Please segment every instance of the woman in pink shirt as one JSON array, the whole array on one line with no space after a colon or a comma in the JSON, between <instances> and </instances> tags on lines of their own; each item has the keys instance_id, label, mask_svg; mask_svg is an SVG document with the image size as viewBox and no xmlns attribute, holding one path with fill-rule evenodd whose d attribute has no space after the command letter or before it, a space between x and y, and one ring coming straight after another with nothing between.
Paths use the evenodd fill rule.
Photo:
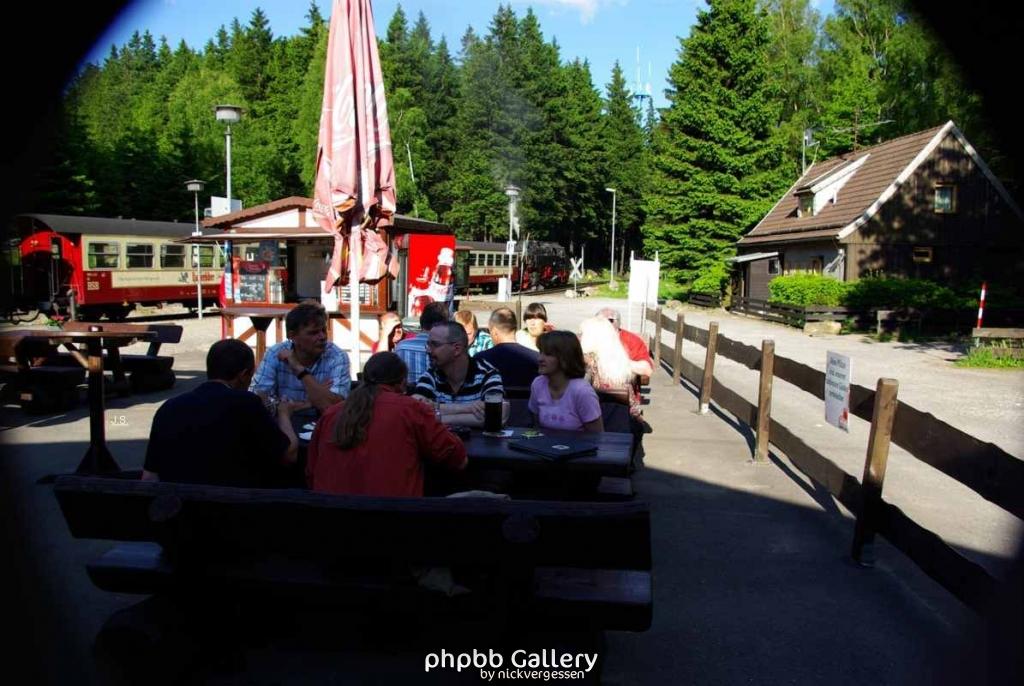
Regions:
<instances>
[{"instance_id":1,"label":"woman in pink shirt","mask_svg":"<svg viewBox=\"0 0 1024 686\"><path fill-rule=\"evenodd\" d=\"M602 413L599 400L592 386L584 379L586 368L579 340L571 331L553 331L539 335L537 342L539 353L538 369L539 375L532 383L528 407L534 419L534 425L543 428L599 433L603 431Z\"/></svg>"}]
</instances>

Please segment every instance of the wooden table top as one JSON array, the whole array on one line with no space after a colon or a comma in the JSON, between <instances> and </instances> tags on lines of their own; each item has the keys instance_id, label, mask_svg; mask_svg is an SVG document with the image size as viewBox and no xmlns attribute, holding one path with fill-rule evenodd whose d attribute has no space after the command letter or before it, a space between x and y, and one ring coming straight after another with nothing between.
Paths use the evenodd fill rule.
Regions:
<instances>
[{"instance_id":1,"label":"wooden table top","mask_svg":"<svg viewBox=\"0 0 1024 686\"><path fill-rule=\"evenodd\" d=\"M293 308L289 307L269 307L247 306L228 306L217 310L216 312L222 315L232 316L277 318L286 316Z\"/></svg>"},{"instance_id":2,"label":"wooden table top","mask_svg":"<svg viewBox=\"0 0 1024 686\"><path fill-rule=\"evenodd\" d=\"M555 462L543 457L511 448L508 442L524 438L523 432L530 429L508 427L514 433L509 438L486 437L481 430L474 430L464 440L471 466L527 471L564 470L574 472L585 472L607 476L628 476L631 462L632 436L627 433L605 432L598 434L543 429L539 430L542 436L548 438L558 437L591 440L596 444L597 450L596 454L572 458Z\"/></svg>"}]
</instances>

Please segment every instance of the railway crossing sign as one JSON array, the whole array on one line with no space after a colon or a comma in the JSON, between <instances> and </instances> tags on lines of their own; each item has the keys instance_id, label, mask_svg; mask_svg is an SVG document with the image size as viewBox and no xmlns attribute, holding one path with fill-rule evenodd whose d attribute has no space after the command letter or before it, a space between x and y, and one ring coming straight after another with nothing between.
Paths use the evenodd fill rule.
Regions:
<instances>
[{"instance_id":1,"label":"railway crossing sign","mask_svg":"<svg viewBox=\"0 0 1024 686\"><path fill-rule=\"evenodd\" d=\"M515 255L516 240L508 240L506 243L506 255Z\"/></svg>"},{"instance_id":2,"label":"railway crossing sign","mask_svg":"<svg viewBox=\"0 0 1024 686\"><path fill-rule=\"evenodd\" d=\"M583 258L570 258L570 262L572 266L571 279L577 279L582 278L582 270Z\"/></svg>"}]
</instances>

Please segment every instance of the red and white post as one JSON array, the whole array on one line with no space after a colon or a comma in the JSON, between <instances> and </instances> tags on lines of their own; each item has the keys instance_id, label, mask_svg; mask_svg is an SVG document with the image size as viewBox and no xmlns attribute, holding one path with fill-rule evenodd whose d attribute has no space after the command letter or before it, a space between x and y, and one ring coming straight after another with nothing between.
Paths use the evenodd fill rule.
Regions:
<instances>
[{"instance_id":1,"label":"red and white post","mask_svg":"<svg viewBox=\"0 0 1024 686\"><path fill-rule=\"evenodd\" d=\"M987 287L987 282L983 282L980 295L978 312L977 323L976 328L982 328L984 306L985 302Z\"/></svg>"}]
</instances>

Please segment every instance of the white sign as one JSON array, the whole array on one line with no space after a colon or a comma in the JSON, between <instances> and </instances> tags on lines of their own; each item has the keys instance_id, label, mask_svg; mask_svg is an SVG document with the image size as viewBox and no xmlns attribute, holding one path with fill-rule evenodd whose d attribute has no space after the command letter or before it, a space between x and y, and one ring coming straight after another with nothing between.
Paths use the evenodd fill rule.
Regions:
<instances>
[{"instance_id":1,"label":"white sign","mask_svg":"<svg viewBox=\"0 0 1024 686\"><path fill-rule=\"evenodd\" d=\"M570 258L570 260L572 267L571 277L569 278L578 279L583 278L582 271L583 258L582 257L578 258Z\"/></svg>"},{"instance_id":2,"label":"white sign","mask_svg":"<svg viewBox=\"0 0 1024 686\"><path fill-rule=\"evenodd\" d=\"M829 351L827 355L824 393L825 397L825 418L826 422L844 430L848 431L850 388L852 374L850 358L844 355Z\"/></svg>"},{"instance_id":3,"label":"white sign","mask_svg":"<svg viewBox=\"0 0 1024 686\"><path fill-rule=\"evenodd\" d=\"M229 205L227 197L215 196L211 196L211 201L210 214L206 216L215 217L242 210L242 204L240 199L232 199Z\"/></svg>"},{"instance_id":4,"label":"white sign","mask_svg":"<svg viewBox=\"0 0 1024 686\"><path fill-rule=\"evenodd\" d=\"M514 240L508 240L506 243L506 255L515 255L516 241Z\"/></svg>"},{"instance_id":5,"label":"white sign","mask_svg":"<svg viewBox=\"0 0 1024 686\"><path fill-rule=\"evenodd\" d=\"M628 295L629 302L651 304L657 303L660 273L660 263L656 261L630 259L630 273Z\"/></svg>"}]
</instances>

